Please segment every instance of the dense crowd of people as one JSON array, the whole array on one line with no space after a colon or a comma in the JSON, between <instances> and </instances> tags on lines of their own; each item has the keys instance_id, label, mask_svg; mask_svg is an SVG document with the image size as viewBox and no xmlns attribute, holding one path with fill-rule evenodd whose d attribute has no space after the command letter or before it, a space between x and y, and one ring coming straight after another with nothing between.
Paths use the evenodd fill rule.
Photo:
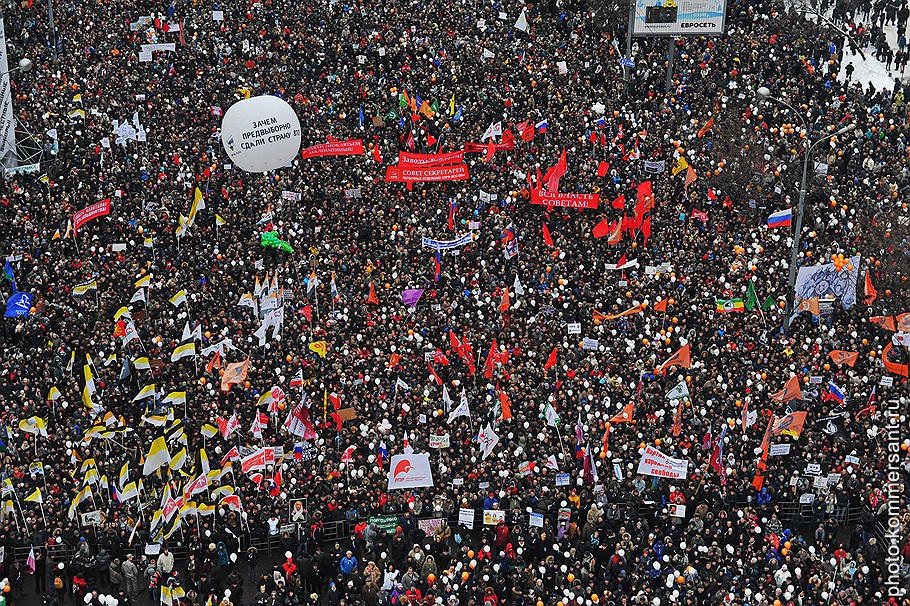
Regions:
<instances>
[{"instance_id":1,"label":"dense crowd of people","mask_svg":"<svg viewBox=\"0 0 910 606\"><path fill-rule=\"evenodd\" d=\"M15 115L46 151L38 173L8 175L2 187L3 297L31 293L31 313L0 322L3 594L8 604L40 596L48 603L256 606L433 604L493 606L905 604L910 575L907 352L910 343L908 113L902 84L881 91L840 73L846 46L874 44L867 30L907 20L906 7L849 2L830 7L848 35L774 0L729 1L725 36L676 38L672 87L664 91L668 39L636 39L629 83L623 81L626 9L573 1L534 4L321 0L319 3L55 2L56 29L48 31L45 4L29 1L4 10L9 64L28 56L36 67L10 75ZM304 146L361 138L365 155L302 159L266 175L232 168L220 141L221 114L239 99L274 94L290 103L300 120ZM792 227L770 228L768 215L796 205L805 147L816 140L798 262L804 267L846 258L857 282L856 304L811 300L783 332ZM456 151L480 142L484 152L465 154L470 179L440 183L388 183L383 176L402 151L428 155ZM531 205L531 192L565 153L559 191L601 195L596 211ZM389 490L391 456L429 452L434 486ZM682 478L669 479L637 473L648 448L688 463ZM73 213L108 198L110 214L72 230ZM472 230L472 242L437 255L421 239L452 240ZM257 334L274 298L284 313L278 328ZM262 232L275 232L294 252L261 246ZM498 122L505 150L489 150L487 131ZM176 47L139 60L142 44L170 44ZM755 96L761 86L800 112ZM270 457L244 474L245 462L265 449ZM402 291L424 289L414 305L403 303ZM513 25L524 10L528 31ZM191 342L193 356L173 354Z\"/></svg>"}]
</instances>

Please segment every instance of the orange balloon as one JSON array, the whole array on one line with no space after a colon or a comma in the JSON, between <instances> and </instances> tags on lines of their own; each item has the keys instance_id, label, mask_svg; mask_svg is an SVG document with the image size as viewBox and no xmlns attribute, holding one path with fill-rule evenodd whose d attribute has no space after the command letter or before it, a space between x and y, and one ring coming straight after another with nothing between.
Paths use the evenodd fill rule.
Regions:
<instances>
[{"instance_id":1,"label":"orange balloon","mask_svg":"<svg viewBox=\"0 0 910 606\"><path fill-rule=\"evenodd\" d=\"M475 557L475 553L473 550L469 550L467 553L469 559L473 559Z\"/></svg>"},{"instance_id":2,"label":"orange balloon","mask_svg":"<svg viewBox=\"0 0 910 606\"><path fill-rule=\"evenodd\" d=\"M469 572L466 571L462 573L462 581L467 581L470 576Z\"/></svg>"},{"instance_id":3,"label":"orange balloon","mask_svg":"<svg viewBox=\"0 0 910 606\"><path fill-rule=\"evenodd\" d=\"M574 582L575 578L575 577L573 573L569 573L567 576L567 580L571 583Z\"/></svg>"}]
</instances>

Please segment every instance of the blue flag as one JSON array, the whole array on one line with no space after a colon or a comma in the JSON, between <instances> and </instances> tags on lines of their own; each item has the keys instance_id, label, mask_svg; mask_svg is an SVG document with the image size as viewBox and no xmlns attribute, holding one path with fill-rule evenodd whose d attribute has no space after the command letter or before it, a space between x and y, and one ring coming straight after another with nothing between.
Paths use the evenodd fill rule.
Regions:
<instances>
[{"instance_id":1,"label":"blue flag","mask_svg":"<svg viewBox=\"0 0 910 606\"><path fill-rule=\"evenodd\" d=\"M453 117L453 122L458 122L462 120L462 106L459 106L454 116Z\"/></svg>"},{"instance_id":2,"label":"blue flag","mask_svg":"<svg viewBox=\"0 0 910 606\"><path fill-rule=\"evenodd\" d=\"M364 130L364 122L365 118L364 113L362 107L360 107L359 110L359 115L358 122L359 128L360 130Z\"/></svg>"},{"instance_id":3,"label":"blue flag","mask_svg":"<svg viewBox=\"0 0 910 606\"><path fill-rule=\"evenodd\" d=\"M16 292L7 300L7 308L5 313L5 317L15 317L28 316L32 306L33 294L22 292Z\"/></svg>"},{"instance_id":4,"label":"blue flag","mask_svg":"<svg viewBox=\"0 0 910 606\"><path fill-rule=\"evenodd\" d=\"M12 268L8 259L7 258L4 268L3 273L3 277L10 282L14 293L17 292L15 276Z\"/></svg>"}]
</instances>

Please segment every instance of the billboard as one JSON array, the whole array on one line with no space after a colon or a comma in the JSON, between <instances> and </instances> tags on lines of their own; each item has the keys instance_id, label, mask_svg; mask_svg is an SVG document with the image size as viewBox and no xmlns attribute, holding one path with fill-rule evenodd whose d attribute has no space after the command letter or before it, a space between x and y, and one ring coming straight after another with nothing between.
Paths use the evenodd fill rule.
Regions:
<instances>
[{"instance_id":1,"label":"billboard","mask_svg":"<svg viewBox=\"0 0 910 606\"><path fill-rule=\"evenodd\" d=\"M632 32L634 36L678 36L701 35L722 35L724 31L726 0L635 0L635 8Z\"/></svg>"},{"instance_id":2,"label":"billboard","mask_svg":"<svg viewBox=\"0 0 910 606\"><path fill-rule=\"evenodd\" d=\"M3 18L0 14L0 74L4 74L0 78L0 168L5 169L15 168L18 163L16 150L15 131L16 124L13 109L7 55L7 48Z\"/></svg>"}]
</instances>

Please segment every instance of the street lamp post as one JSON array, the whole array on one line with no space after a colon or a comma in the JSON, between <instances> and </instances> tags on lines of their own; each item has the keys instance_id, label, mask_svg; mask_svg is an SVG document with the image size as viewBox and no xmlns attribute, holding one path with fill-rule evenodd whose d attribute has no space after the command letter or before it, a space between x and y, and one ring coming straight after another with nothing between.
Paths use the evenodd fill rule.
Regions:
<instances>
[{"instance_id":1,"label":"street lamp post","mask_svg":"<svg viewBox=\"0 0 910 606\"><path fill-rule=\"evenodd\" d=\"M790 325L790 321L794 308L796 274L802 226L805 212L805 200L807 191L808 171L809 162L812 152L816 146L837 136L856 129L856 124L850 124L829 135L827 135L804 147L803 169L799 193L798 205L794 213L795 225L788 279L788 289L786 295L786 305L782 328L786 332ZM772 96L770 89L761 86L756 92L756 97L761 101L772 101L787 108L800 119L805 133L808 135L808 128L803 115L786 102Z\"/></svg>"}]
</instances>

